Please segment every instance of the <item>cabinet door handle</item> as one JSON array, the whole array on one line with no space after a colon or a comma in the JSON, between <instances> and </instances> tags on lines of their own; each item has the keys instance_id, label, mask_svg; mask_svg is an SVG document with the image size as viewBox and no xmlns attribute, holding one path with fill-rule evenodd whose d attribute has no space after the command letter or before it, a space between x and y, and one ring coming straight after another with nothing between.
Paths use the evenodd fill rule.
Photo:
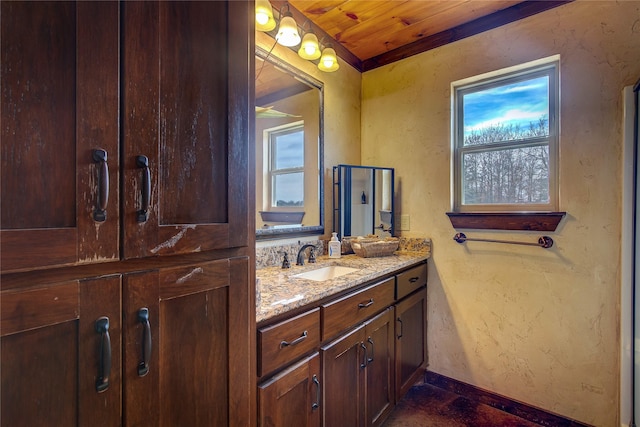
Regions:
<instances>
[{"instance_id":1,"label":"cabinet door handle","mask_svg":"<svg viewBox=\"0 0 640 427\"><path fill-rule=\"evenodd\" d=\"M403 323L400 317L398 317L396 321L400 323L400 332L397 336L398 339L402 338L403 334Z\"/></svg>"},{"instance_id":2,"label":"cabinet door handle","mask_svg":"<svg viewBox=\"0 0 640 427\"><path fill-rule=\"evenodd\" d=\"M149 318L149 312L148 308L144 307L138 310L138 321L143 324L142 347L142 357L141 361L138 365L138 375L141 377L146 375L149 371L149 362L151 355L152 343L152 339Z\"/></svg>"},{"instance_id":3,"label":"cabinet door handle","mask_svg":"<svg viewBox=\"0 0 640 427\"><path fill-rule=\"evenodd\" d=\"M411 277L409 280L410 283L414 283L418 281L419 279L419 277Z\"/></svg>"},{"instance_id":4,"label":"cabinet door handle","mask_svg":"<svg viewBox=\"0 0 640 427\"><path fill-rule=\"evenodd\" d=\"M361 342L360 345L363 350L363 362L360 366L363 370L367 365L367 348L364 343Z\"/></svg>"},{"instance_id":5,"label":"cabinet door handle","mask_svg":"<svg viewBox=\"0 0 640 427\"><path fill-rule=\"evenodd\" d=\"M369 336L367 341L371 344L371 357L367 359L367 364L368 364L374 361L374 343L371 337L370 338Z\"/></svg>"},{"instance_id":6,"label":"cabinet door handle","mask_svg":"<svg viewBox=\"0 0 640 427\"><path fill-rule=\"evenodd\" d=\"M290 342L283 340L280 344L280 348L282 348L298 344L307 338L308 334L306 330L304 330L301 336Z\"/></svg>"},{"instance_id":7,"label":"cabinet door handle","mask_svg":"<svg viewBox=\"0 0 640 427\"><path fill-rule=\"evenodd\" d=\"M312 404L312 410L319 408L320 399L321 395L321 388L317 375L314 374L312 378L313 383L316 385L316 400L317 401Z\"/></svg>"},{"instance_id":8,"label":"cabinet door handle","mask_svg":"<svg viewBox=\"0 0 640 427\"><path fill-rule=\"evenodd\" d=\"M95 329L97 333L101 335L100 346L100 354L99 371L96 383L96 388L97 392L105 392L109 387L109 379L111 368L111 345L109 333L109 321L108 317L101 317L95 321Z\"/></svg>"},{"instance_id":9,"label":"cabinet door handle","mask_svg":"<svg viewBox=\"0 0 640 427\"><path fill-rule=\"evenodd\" d=\"M151 179L149 165L149 161L147 157L143 155L136 156L136 164L138 168L144 169L142 178L141 195L141 209L137 213L137 221L142 223L147 221L149 216L148 210L149 210L151 190Z\"/></svg>"},{"instance_id":10,"label":"cabinet door handle","mask_svg":"<svg viewBox=\"0 0 640 427\"><path fill-rule=\"evenodd\" d=\"M107 154L106 150L100 149L95 149L93 152L93 161L98 164L98 194L96 206L93 216L94 220L98 222L105 222L107 215L106 209L108 204L109 190L109 174L107 160Z\"/></svg>"},{"instance_id":11,"label":"cabinet door handle","mask_svg":"<svg viewBox=\"0 0 640 427\"><path fill-rule=\"evenodd\" d=\"M366 303L360 303L358 304L358 308L365 308L371 306L374 302L373 298L370 298L368 302Z\"/></svg>"}]
</instances>

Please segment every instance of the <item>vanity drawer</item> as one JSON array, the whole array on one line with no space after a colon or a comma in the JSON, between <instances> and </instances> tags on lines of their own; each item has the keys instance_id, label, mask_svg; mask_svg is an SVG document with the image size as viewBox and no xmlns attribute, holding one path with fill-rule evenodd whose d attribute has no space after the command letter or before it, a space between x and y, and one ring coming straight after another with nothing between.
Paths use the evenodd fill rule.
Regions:
<instances>
[{"instance_id":1,"label":"vanity drawer","mask_svg":"<svg viewBox=\"0 0 640 427\"><path fill-rule=\"evenodd\" d=\"M288 363L318 347L320 342L320 309L316 308L300 315L266 327L260 328L257 335L258 347L258 377L266 374Z\"/></svg>"},{"instance_id":2,"label":"vanity drawer","mask_svg":"<svg viewBox=\"0 0 640 427\"><path fill-rule=\"evenodd\" d=\"M399 300L408 295L417 289L425 285L427 281L427 264L422 264L397 275L397 286L396 299Z\"/></svg>"},{"instance_id":3,"label":"vanity drawer","mask_svg":"<svg viewBox=\"0 0 640 427\"><path fill-rule=\"evenodd\" d=\"M327 340L342 331L361 322L382 310L388 307L394 303L394 286L395 280L393 277L373 285L337 300L331 302L322 306L323 329L322 330L323 340Z\"/></svg>"}]
</instances>

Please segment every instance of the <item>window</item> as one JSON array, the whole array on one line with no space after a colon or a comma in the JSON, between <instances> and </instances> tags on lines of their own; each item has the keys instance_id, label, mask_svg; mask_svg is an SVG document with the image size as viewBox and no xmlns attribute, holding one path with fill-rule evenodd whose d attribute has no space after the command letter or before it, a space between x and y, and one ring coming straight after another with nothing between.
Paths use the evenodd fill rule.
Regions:
<instances>
[{"instance_id":1,"label":"window","mask_svg":"<svg viewBox=\"0 0 640 427\"><path fill-rule=\"evenodd\" d=\"M548 212L557 210L558 204L557 166L558 162L558 57L553 57L453 84L453 148L454 212Z\"/></svg>"},{"instance_id":2,"label":"window","mask_svg":"<svg viewBox=\"0 0 640 427\"><path fill-rule=\"evenodd\" d=\"M304 206L304 127L302 122L298 122L269 132L269 152L270 160L269 164L271 204L272 207L299 207Z\"/></svg>"}]
</instances>

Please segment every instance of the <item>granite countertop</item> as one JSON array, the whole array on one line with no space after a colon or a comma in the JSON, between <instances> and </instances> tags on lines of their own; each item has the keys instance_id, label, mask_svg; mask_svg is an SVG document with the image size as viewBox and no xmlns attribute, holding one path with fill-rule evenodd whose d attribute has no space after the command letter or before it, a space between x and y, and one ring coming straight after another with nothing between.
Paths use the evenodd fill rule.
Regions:
<instances>
[{"instance_id":1,"label":"granite countertop","mask_svg":"<svg viewBox=\"0 0 640 427\"><path fill-rule=\"evenodd\" d=\"M369 258L364 258L354 255L344 255L338 259L325 256L319 256L315 264L306 263L302 266L296 266L294 261L289 269L283 269L279 267L268 267L256 270L257 285L256 302L256 321L260 322L293 309L307 305L340 292L426 260L430 257L430 251L396 251L392 256ZM348 267L357 268L358 271L322 282L298 278L294 278L290 276L332 265L338 265Z\"/></svg>"}]
</instances>

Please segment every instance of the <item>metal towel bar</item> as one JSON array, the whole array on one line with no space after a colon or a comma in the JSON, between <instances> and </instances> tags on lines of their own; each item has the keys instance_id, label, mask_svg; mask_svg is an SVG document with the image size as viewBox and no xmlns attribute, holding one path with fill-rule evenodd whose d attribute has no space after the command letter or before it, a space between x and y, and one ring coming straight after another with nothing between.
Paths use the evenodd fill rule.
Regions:
<instances>
[{"instance_id":1,"label":"metal towel bar","mask_svg":"<svg viewBox=\"0 0 640 427\"><path fill-rule=\"evenodd\" d=\"M457 233L453 239L458 243L463 243L467 241L488 242L499 243L514 244L519 245L538 246L544 248L551 248L553 245L553 241L551 237L547 236L540 236L537 243L522 242L501 240L489 239L485 239L469 238L463 233Z\"/></svg>"}]
</instances>

